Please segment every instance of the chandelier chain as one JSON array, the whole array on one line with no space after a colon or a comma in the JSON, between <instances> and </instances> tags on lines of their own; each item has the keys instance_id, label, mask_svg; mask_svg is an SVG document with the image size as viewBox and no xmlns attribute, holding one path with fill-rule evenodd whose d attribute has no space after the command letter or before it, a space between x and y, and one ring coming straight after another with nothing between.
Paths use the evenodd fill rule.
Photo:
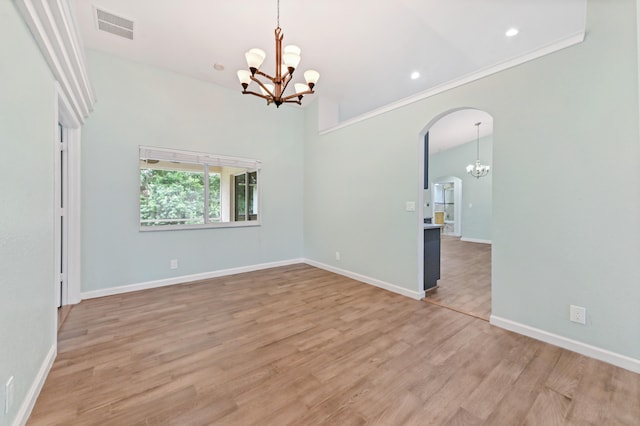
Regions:
<instances>
[{"instance_id":1,"label":"chandelier chain","mask_svg":"<svg viewBox=\"0 0 640 426\"><path fill-rule=\"evenodd\" d=\"M477 129L476 150L476 158L475 165L469 164L466 169L469 174L477 179L481 177L485 176L489 173L490 169L490 165L481 165L479 157L479 150L480 128L481 122L477 122L475 125Z\"/></svg>"},{"instance_id":2,"label":"chandelier chain","mask_svg":"<svg viewBox=\"0 0 640 426\"><path fill-rule=\"evenodd\" d=\"M280 26L279 22L280 18L280 8L279 6L280 2L281 1L277 0L277 25L278 29Z\"/></svg>"},{"instance_id":3,"label":"chandelier chain","mask_svg":"<svg viewBox=\"0 0 640 426\"><path fill-rule=\"evenodd\" d=\"M476 156L479 161L479 130L481 123L482 122L478 122L477 124L476 122L477 132L477 156Z\"/></svg>"}]
</instances>

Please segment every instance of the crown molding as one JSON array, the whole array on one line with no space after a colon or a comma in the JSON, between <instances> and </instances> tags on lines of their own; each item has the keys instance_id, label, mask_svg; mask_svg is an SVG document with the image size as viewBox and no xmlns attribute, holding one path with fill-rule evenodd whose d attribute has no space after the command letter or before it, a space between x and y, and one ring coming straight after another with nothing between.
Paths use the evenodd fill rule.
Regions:
<instances>
[{"instance_id":1,"label":"crown molding","mask_svg":"<svg viewBox=\"0 0 640 426\"><path fill-rule=\"evenodd\" d=\"M58 82L70 105L77 122L82 124L93 109L95 98L88 76L83 47L76 29L75 19L67 0L13 0L17 8L31 32L54 77Z\"/></svg>"},{"instance_id":2,"label":"crown molding","mask_svg":"<svg viewBox=\"0 0 640 426\"><path fill-rule=\"evenodd\" d=\"M583 42L585 38L585 32L579 32L570 36L533 51L514 58L474 72L397 101L341 122L334 126L324 129L319 129L319 134L323 135L352 125L386 113L422 100L491 75L533 60L549 54Z\"/></svg>"}]
</instances>

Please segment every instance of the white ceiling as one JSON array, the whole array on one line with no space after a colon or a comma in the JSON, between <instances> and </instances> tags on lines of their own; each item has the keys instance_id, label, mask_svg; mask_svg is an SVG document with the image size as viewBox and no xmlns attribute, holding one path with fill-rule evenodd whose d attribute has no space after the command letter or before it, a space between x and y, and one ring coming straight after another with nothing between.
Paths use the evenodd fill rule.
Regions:
<instances>
[{"instance_id":1,"label":"white ceiling","mask_svg":"<svg viewBox=\"0 0 640 426\"><path fill-rule=\"evenodd\" d=\"M586 0L340 0L280 0L280 23L284 36L284 45L295 44L302 48L302 60L296 74L301 82L303 70L314 68L321 74L314 96L323 96L338 103L342 121L446 83L547 47L585 31ZM272 75L274 70L274 30L276 26L276 0L72 0L82 39L86 47L188 75L237 90L240 97L241 88L235 71L247 67L243 53L254 46L267 51L267 59L261 69ZM135 21L134 41L97 30L94 6ZM506 37L505 32L513 26L520 31L516 37ZM410 80L413 70L422 73L418 80ZM215 62L225 66L223 72L213 69ZM246 102L265 102L251 96Z\"/></svg>"},{"instance_id":2,"label":"white ceiling","mask_svg":"<svg viewBox=\"0 0 640 426\"><path fill-rule=\"evenodd\" d=\"M429 154L433 154L450 149L461 144L477 140L478 129L475 124L480 122L480 138L493 134L493 117L486 112L474 109L465 109L450 113L440 119L429 128Z\"/></svg>"}]
</instances>

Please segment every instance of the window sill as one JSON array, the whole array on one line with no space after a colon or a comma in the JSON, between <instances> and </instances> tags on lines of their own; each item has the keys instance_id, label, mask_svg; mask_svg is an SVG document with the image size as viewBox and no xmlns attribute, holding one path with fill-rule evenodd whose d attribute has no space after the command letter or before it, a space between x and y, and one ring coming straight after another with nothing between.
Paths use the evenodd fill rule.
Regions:
<instances>
[{"instance_id":1,"label":"window sill","mask_svg":"<svg viewBox=\"0 0 640 426\"><path fill-rule=\"evenodd\" d=\"M186 225L175 225L153 226L138 227L140 232L174 231L181 230L211 229L222 228L260 227L262 222L258 221L248 221L246 222L235 222L213 223L204 224Z\"/></svg>"}]
</instances>

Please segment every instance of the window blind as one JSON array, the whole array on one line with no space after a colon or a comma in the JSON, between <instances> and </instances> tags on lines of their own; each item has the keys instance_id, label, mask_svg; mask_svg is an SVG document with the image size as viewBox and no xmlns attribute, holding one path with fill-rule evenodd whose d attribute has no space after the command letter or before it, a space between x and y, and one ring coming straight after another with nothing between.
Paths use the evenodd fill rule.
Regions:
<instances>
[{"instance_id":1,"label":"window blind","mask_svg":"<svg viewBox=\"0 0 640 426\"><path fill-rule=\"evenodd\" d=\"M200 164L212 166L235 167L253 170L261 168L261 162L257 160L211 154L154 147L139 146L139 155L141 160L156 160L196 164Z\"/></svg>"}]
</instances>

